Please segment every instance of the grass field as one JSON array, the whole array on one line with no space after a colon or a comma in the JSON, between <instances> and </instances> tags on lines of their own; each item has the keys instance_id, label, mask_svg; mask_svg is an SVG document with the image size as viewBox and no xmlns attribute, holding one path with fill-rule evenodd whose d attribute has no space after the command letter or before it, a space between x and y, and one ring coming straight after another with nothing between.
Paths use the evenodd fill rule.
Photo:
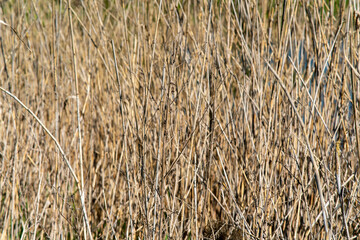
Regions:
<instances>
[{"instance_id":1,"label":"grass field","mask_svg":"<svg viewBox=\"0 0 360 240\"><path fill-rule=\"evenodd\" d=\"M0 239L315 239L356 239L360 232L359 82L360 78L360 1L298 0L239 1L235 0L180 0L166 1L68 0L5 0L0 2L0 101Z\"/></svg>"}]
</instances>

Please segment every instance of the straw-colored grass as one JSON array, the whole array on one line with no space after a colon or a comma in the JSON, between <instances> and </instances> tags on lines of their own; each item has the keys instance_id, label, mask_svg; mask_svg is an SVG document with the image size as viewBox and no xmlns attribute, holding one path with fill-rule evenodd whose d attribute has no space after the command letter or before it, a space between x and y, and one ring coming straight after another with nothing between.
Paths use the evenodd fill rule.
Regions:
<instances>
[{"instance_id":1,"label":"straw-colored grass","mask_svg":"<svg viewBox=\"0 0 360 240\"><path fill-rule=\"evenodd\" d=\"M126 1L104 0L76 1L15 0L0 2L0 216L0 239L309 239L356 239L360 233L359 152L359 87L360 5L355 1L238 1L234 0L214 1Z\"/></svg>"}]
</instances>

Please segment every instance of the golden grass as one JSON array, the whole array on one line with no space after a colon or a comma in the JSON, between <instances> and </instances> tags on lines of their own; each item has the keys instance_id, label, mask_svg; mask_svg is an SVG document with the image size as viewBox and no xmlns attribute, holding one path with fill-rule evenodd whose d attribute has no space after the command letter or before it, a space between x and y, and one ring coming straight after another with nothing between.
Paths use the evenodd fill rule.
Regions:
<instances>
[{"instance_id":1,"label":"golden grass","mask_svg":"<svg viewBox=\"0 0 360 240\"><path fill-rule=\"evenodd\" d=\"M1 24L0 53L0 239L80 239L255 239L353 239L360 234L359 171L358 99L360 6L354 6L352 1L271 1L196 1L118 1L110 0L72 1L70 8L67 1L14 1L1 1L1 20L12 28ZM57 141L58 146L40 124L41 121ZM37 119L26 111L31 110Z\"/></svg>"}]
</instances>

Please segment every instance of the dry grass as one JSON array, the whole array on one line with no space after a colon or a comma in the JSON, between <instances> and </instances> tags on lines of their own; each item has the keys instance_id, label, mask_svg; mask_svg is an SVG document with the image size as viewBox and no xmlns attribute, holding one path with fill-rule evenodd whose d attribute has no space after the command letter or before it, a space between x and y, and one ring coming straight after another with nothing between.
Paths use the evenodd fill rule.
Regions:
<instances>
[{"instance_id":1,"label":"dry grass","mask_svg":"<svg viewBox=\"0 0 360 240\"><path fill-rule=\"evenodd\" d=\"M360 6L354 1L243 1L116 1L112 0L72 1L70 9L67 1L36 1L15 0L0 2L1 20L13 27L17 34L8 26L1 25L0 110L0 239L273 239L355 239L360 233L359 152L360 148L358 126L359 86ZM58 145L44 129L41 121L57 141ZM31 110L38 120L26 111ZM26 106L21 106L15 97Z\"/></svg>"}]
</instances>

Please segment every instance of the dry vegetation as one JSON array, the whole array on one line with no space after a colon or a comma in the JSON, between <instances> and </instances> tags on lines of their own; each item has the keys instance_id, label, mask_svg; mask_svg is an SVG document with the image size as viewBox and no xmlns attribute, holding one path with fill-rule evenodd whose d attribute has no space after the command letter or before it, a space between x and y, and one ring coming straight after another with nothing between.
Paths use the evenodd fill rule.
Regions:
<instances>
[{"instance_id":1,"label":"dry vegetation","mask_svg":"<svg viewBox=\"0 0 360 240\"><path fill-rule=\"evenodd\" d=\"M359 151L358 123L360 20L359 3L355 1L293 0L246 1L228 0L120 1L110 0L72 1L70 8L66 0L47 1L13 0L0 2L1 19L10 26L1 25L0 112L0 239L272 239L354 239L360 234ZM13 27L23 42L17 36L9 26Z\"/></svg>"}]
</instances>

